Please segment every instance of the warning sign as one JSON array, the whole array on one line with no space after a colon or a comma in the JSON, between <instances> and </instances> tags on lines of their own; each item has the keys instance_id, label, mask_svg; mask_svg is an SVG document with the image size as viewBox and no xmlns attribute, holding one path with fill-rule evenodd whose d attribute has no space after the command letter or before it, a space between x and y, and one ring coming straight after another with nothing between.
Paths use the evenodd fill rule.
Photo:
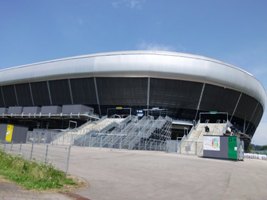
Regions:
<instances>
[{"instance_id":1,"label":"warning sign","mask_svg":"<svg viewBox=\"0 0 267 200\"><path fill-rule=\"evenodd\" d=\"M12 141L12 137L14 128L14 125L8 124L7 127L5 140L7 141L5 142L11 142Z\"/></svg>"}]
</instances>

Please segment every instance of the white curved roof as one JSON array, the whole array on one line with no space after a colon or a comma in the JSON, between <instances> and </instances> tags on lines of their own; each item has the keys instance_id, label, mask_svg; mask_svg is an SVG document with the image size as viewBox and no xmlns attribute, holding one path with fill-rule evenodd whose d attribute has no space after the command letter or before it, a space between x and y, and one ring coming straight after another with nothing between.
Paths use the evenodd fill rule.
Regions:
<instances>
[{"instance_id":1,"label":"white curved roof","mask_svg":"<svg viewBox=\"0 0 267 200\"><path fill-rule=\"evenodd\" d=\"M17 83L57 79L64 78L87 77L118 77L150 77L176 79L208 83L236 90L242 92L255 98L265 107L266 94L265 90L258 80L251 74L237 67L206 57L188 54L171 52L157 51L127 51L123 52L117 52L94 54L80 56L54 60L15 67L0 70L0 85L4 85Z\"/></svg>"}]
</instances>

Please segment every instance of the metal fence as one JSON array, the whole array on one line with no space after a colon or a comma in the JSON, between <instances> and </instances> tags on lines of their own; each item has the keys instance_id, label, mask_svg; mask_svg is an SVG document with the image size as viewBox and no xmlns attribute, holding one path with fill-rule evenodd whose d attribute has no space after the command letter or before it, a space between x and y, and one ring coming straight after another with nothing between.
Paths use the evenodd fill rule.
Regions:
<instances>
[{"instance_id":1,"label":"metal fence","mask_svg":"<svg viewBox=\"0 0 267 200\"><path fill-rule=\"evenodd\" d=\"M166 143L166 152L169 153L179 153L180 143L180 141L178 140L167 140Z\"/></svg>"},{"instance_id":2,"label":"metal fence","mask_svg":"<svg viewBox=\"0 0 267 200\"><path fill-rule=\"evenodd\" d=\"M267 155L265 154L250 153L244 153L244 156L245 158L254 159L267 160Z\"/></svg>"},{"instance_id":3,"label":"metal fence","mask_svg":"<svg viewBox=\"0 0 267 200\"><path fill-rule=\"evenodd\" d=\"M0 142L0 148L7 153L21 156L25 159L35 161L41 163L47 164L51 164L57 168L64 171L65 171L66 174L68 172L70 155L71 151L71 146L55 145L48 144L30 143L19 143L21 144L15 143L17 144L13 143Z\"/></svg>"},{"instance_id":4,"label":"metal fence","mask_svg":"<svg viewBox=\"0 0 267 200\"><path fill-rule=\"evenodd\" d=\"M158 139L151 138L151 137L147 138L142 135L136 133L135 138L125 144L125 139L128 134L121 134L125 132L120 132L116 133L110 132L112 133L94 133L83 136L80 140L76 140L73 145L76 146L107 148L125 149L134 150L146 150L161 151L165 151L171 153L186 154L202 156L203 152L203 142L199 142L194 140L191 141L183 139L181 140L169 140L165 138L162 141L162 138ZM34 134L30 132L28 133L27 142L30 143L34 142L35 143L44 144L42 145L51 144L57 147L57 144L53 142L53 138L55 138L58 134L57 132L53 133L54 132L45 132ZM64 135L62 135L63 141L64 139Z\"/></svg>"},{"instance_id":5,"label":"metal fence","mask_svg":"<svg viewBox=\"0 0 267 200\"><path fill-rule=\"evenodd\" d=\"M106 123L102 124L98 131L92 129L92 126L89 132L88 130L88 126L97 125L95 124L89 123L85 126L78 127L79 131L75 130L68 130L64 131L60 130L36 129L32 131L28 131L26 141L32 143L37 143L58 145L62 144L67 145L81 146L105 148L111 148L135 150L145 150L162 151L166 151L166 141L171 139L171 126L172 122L170 117L159 117L155 119L153 116L146 116L139 120L134 116L130 116L118 124L110 123ZM109 117L104 119L110 122ZM97 124L104 121L99 120Z\"/></svg>"},{"instance_id":6,"label":"metal fence","mask_svg":"<svg viewBox=\"0 0 267 200\"><path fill-rule=\"evenodd\" d=\"M162 151L166 151L166 141L149 138L148 139L144 138L138 138L138 140L132 142L129 142L125 145L123 145L123 140L124 142L125 135L113 135L110 139L109 143L105 143L105 139L106 135L103 135L100 134L96 135L90 135L85 138L86 137L84 137L82 142L76 143L74 143L74 145L88 147L109 148L121 149L136 150L141 150Z\"/></svg>"},{"instance_id":7,"label":"metal fence","mask_svg":"<svg viewBox=\"0 0 267 200\"><path fill-rule=\"evenodd\" d=\"M114 148L118 149L141 150L165 151L166 151L166 138L162 139L163 138L157 139L149 137L148 138L138 132L134 136L132 140L125 142L127 135L120 132L116 134L112 133L93 133L85 135L78 140L74 140L74 144L71 145L74 146L94 147L103 148ZM60 134L47 131L41 132L28 132L27 139L27 143L30 144L34 143L34 145L39 144L45 145L49 144L52 146L58 146L58 144L53 142L53 138ZM64 133L61 138L64 140ZM71 137L67 136L66 138L68 139Z\"/></svg>"},{"instance_id":8,"label":"metal fence","mask_svg":"<svg viewBox=\"0 0 267 200\"><path fill-rule=\"evenodd\" d=\"M178 153L183 154L192 155L203 156L203 142L197 141L182 141L178 149Z\"/></svg>"}]
</instances>

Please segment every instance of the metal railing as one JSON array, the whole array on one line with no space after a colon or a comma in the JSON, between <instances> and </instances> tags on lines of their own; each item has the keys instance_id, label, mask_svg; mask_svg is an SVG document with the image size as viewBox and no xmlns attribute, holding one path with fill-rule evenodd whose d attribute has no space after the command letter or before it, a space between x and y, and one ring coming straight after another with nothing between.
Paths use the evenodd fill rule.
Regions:
<instances>
[{"instance_id":1,"label":"metal railing","mask_svg":"<svg viewBox=\"0 0 267 200\"><path fill-rule=\"evenodd\" d=\"M47 164L51 164L57 168L65 171L65 173L68 173L69 166L69 162L71 150L71 146L63 146L47 144L39 143L8 143L1 141L0 142L0 147L5 153L21 156L25 159L35 161L41 163Z\"/></svg>"},{"instance_id":2,"label":"metal railing","mask_svg":"<svg viewBox=\"0 0 267 200\"><path fill-rule=\"evenodd\" d=\"M172 119L168 117L159 117L155 119L151 116L146 116L138 120L137 116L130 116L121 121L117 120L116 122L112 122L112 119L105 118L96 122L89 123L85 126L83 126L83 129L77 128L73 132L69 131L64 134L60 133L54 133L50 132L50 139L43 139L47 137L42 133L41 137L35 133L35 135L30 132L28 134L28 138L32 138L26 141L31 142L46 143L52 141L51 144L57 145L61 144L94 147L98 147L126 149L141 149L145 150L149 149L154 150L162 150L166 149L166 140L171 140L171 131ZM56 137L56 141L52 139Z\"/></svg>"},{"instance_id":3,"label":"metal railing","mask_svg":"<svg viewBox=\"0 0 267 200\"><path fill-rule=\"evenodd\" d=\"M160 117L156 119L151 116L146 116L139 120L138 120L136 116L131 116L122 121L115 126L114 125L112 130L108 130L107 128L103 129L99 132L93 131L75 140L74 145L104 148L132 149L142 149L161 150L166 149L165 140L170 140L171 118L164 117L166 118Z\"/></svg>"},{"instance_id":4,"label":"metal railing","mask_svg":"<svg viewBox=\"0 0 267 200\"><path fill-rule=\"evenodd\" d=\"M178 149L178 153L183 154L189 155L193 155L202 156L203 154L203 142L201 141L193 141L185 140L181 142Z\"/></svg>"},{"instance_id":5,"label":"metal railing","mask_svg":"<svg viewBox=\"0 0 267 200\"><path fill-rule=\"evenodd\" d=\"M133 116L128 116L124 121L120 123L118 127L114 129L111 133L107 134L103 139L103 147L113 147L117 142L117 141L122 139L122 135L124 138L127 134L134 126L137 121L137 117Z\"/></svg>"},{"instance_id":6,"label":"metal railing","mask_svg":"<svg viewBox=\"0 0 267 200\"><path fill-rule=\"evenodd\" d=\"M119 119L115 119L104 117L100 119L100 120L92 122L82 126L75 129L67 130L61 133L55 138L53 139L52 143L54 144L71 145L75 143L77 145L79 145L80 143L84 143L87 141L83 141L89 137L87 136L96 133L107 132L111 129L119 125L118 124L118 123L114 121Z\"/></svg>"}]
</instances>

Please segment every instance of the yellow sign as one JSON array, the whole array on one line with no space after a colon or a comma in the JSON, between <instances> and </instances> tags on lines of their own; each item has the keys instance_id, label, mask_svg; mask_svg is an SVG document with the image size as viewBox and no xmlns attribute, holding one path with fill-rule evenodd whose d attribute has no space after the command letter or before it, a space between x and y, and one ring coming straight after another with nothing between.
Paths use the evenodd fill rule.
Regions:
<instances>
[{"instance_id":1,"label":"yellow sign","mask_svg":"<svg viewBox=\"0 0 267 200\"><path fill-rule=\"evenodd\" d=\"M12 141L12 137L14 128L14 125L8 124L7 126L6 137L5 138L6 142L11 142Z\"/></svg>"}]
</instances>

